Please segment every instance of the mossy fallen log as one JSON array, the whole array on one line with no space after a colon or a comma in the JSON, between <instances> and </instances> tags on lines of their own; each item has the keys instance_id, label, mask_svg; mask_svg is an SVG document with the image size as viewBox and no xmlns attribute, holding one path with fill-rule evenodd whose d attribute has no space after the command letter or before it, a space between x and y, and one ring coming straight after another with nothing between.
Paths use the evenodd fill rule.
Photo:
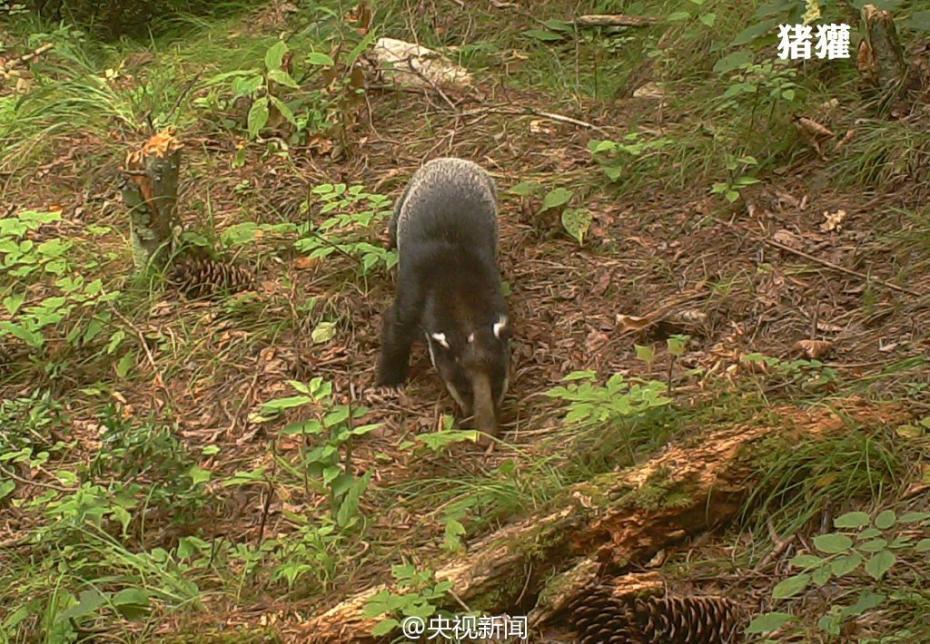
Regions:
<instances>
[{"instance_id":1,"label":"mossy fallen log","mask_svg":"<svg viewBox=\"0 0 930 644\"><path fill-rule=\"evenodd\" d=\"M563 604L573 596L569 588L591 581L592 571L608 571L619 575L635 564L645 564L657 551L728 522L737 513L753 485L764 459L771 456L772 440L791 441L817 440L845 428L847 423L880 424L900 415L894 408L876 408L860 401L847 402L841 413L825 408L802 409L791 407L769 411L767 417L779 420L777 426L757 421L708 432L673 446L641 465L605 474L567 489L549 511L539 513L500 530L473 544L467 554L435 566L437 579L451 581L456 598L471 609L491 614L525 615L532 609L550 613L558 609L552 602ZM369 634L382 617L366 617L363 609L371 597L388 587L380 585L349 598L301 626L302 633L312 642L353 641L376 641ZM565 587L565 572L574 570L573 581Z\"/></svg>"}]
</instances>

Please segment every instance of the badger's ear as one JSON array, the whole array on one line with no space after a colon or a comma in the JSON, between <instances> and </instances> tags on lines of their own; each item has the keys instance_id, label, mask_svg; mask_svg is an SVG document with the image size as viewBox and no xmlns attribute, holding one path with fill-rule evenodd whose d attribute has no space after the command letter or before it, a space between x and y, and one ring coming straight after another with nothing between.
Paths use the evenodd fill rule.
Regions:
<instances>
[{"instance_id":1,"label":"badger's ear","mask_svg":"<svg viewBox=\"0 0 930 644\"><path fill-rule=\"evenodd\" d=\"M511 335L508 319L506 315L501 315L493 325L493 333L496 338L502 341L506 341L510 339Z\"/></svg>"}]
</instances>

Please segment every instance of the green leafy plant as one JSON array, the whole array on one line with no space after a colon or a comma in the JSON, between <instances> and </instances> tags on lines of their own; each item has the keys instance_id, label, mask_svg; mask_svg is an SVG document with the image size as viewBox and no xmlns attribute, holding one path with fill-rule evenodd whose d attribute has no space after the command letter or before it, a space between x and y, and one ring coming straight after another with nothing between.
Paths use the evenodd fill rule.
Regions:
<instances>
[{"instance_id":1,"label":"green leafy plant","mask_svg":"<svg viewBox=\"0 0 930 644\"><path fill-rule=\"evenodd\" d=\"M91 342L110 325L111 314L101 306L120 298L120 292L105 292L101 279L88 281L71 260L72 241L54 236L37 243L32 237L44 232L43 226L61 221L61 213L26 210L7 218L0 219L0 273L10 278L7 286L0 290L3 309L0 314L0 338L11 336L18 338L34 350L43 347L48 333L53 332L75 346ZM119 343L117 332L110 336L111 343ZM49 295L50 287L58 291L56 295Z\"/></svg>"},{"instance_id":2,"label":"green leafy plant","mask_svg":"<svg viewBox=\"0 0 930 644\"><path fill-rule=\"evenodd\" d=\"M665 18L670 22L678 22L696 19L702 24L711 29L715 25L717 16L715 12L702 10L706 0L689 0L689 2L695 6L690 9L683 9L670 14Z\"/></svg>"},{"instance_id":3,"label":"green leafy plant","mask_svg":"<svg viewBox=\"0 0 930 644\"><path fill-rule=\"evenodd\" d=\"M211 472L200 467L188 450L170 427L150 422L136 422L123 416L115 406L109 404L101 414L101 447L80 476L88 482L108 478L130 482L120 486L122 497L134 498L151 506L170 509L173 518L178 521L191 518L206 502L205 487L212 477ZM151 490L140 484L147 481L159 482Z\"/></svg>"},{"instance_id":4,"label":"green leafy plant","mask_svg":"<svg viewBox=\"0 0 930 644\"><path fill-rule=\"evenodd\" d=\"M728 202L732 203L739 199L742 190L747 187L759 183L759 179L747 174L747 168L757 166L758 162L754 157L746 155L738 157L727 155L725 165L729 174L728 181L714 183L711 189L711 194L721 194Z\"/></svg>"},{"instance_id":5,"label":"green leafy plant","mask_svg":"<svg viewBox=\"0 0 930 644\"><path fill-rule=\"evenodd\" d=\"M372 224L383 222L392 214L390 199L383 195L365 192L361 185L348 186L344 184L322 184L311 191L313 196L303 206L303 211L307 212L315 202L321 204L318 215L331 215L316 225L310 224L302 225L299 230L301 237L295 244L296 249L312 259L327 257L335 253L346 255L355 258L359 263L362 273L366 274L378 266L389 269L397 263L397 253L367 242Z\"/></svg>"},{"instance_id":6,"label":"green leafy plant","mask_svg":"<svg viewBox=\"0 0 930 644\"><path fill-rule=\"evenodd\" d=\"M316 522L301 514L285 511L285 517L299 525L297 532L277 541L280 550L276 553L277 564L273 567L272 580L284 579L289 588L293 588L296 581L309 573L321 589L326 590L335 575L339 559L338 552L344 542L344 538L337 525L331 520L326 519L321 522Z\"/></svg>"},{"instance_id":7,"label":"green leafy plant","mask_svg":"<svg viewBox=\"0 0 930 644\"><path fill-rule=\"evenodd\" d=\"M855 574L870 586L882 580L898 563L897 551L918 554L930 553L930 538L917 539L913 531L900 529L903 524L914 524L926 534L930 523L930 512L909 512L899 517L893 510L886 510L871 518L866 512L856 511L847 513L833 520L836 531L816 536L813 541L815 552L803 552L795 556L789 563L801 572L781 581L772 589L773 600L783 600L798 596L810 587L822 587L831 581ZM819 619L818 626L827 634L838 636L844 623L851 618L859 616L883 604L886 599L885 595L867 588L861 589L854 603L844 604L834 603L826 614ZM770 633L784 626L794 619L791 614L783 612L769 612L755 617L747 628L747 633L754 634Z\"/></svg>"},{"instance_id":8,"label":"green leafy plant","mask_svg":"<svg viewBox=\"0 0 930 644\"><path fill-rule=\"evenodd\" d=\"M465 430L455 429L455 421L453 416L447 414L442 417L442 428L438 431L416 435L414 441L406 441L399 446L403 449L408 449L413 447L424 448L434 453L442 452L453 445L464 442L475 442L478 438L478 432L471 430Z\"/></svg>"},{"instance_id":9,"label":"green leafy plant","mask_svg":"<svg viewBox=\"0 0 930 644\"><path fill-rule=\"evenodd\" d=\"M379 637L387 635L400 626L400 620L406 617L417 617L425 620L439 612L437 603L444 599L452 588L452 582L448 581L436 582L434 573L428 570L418 571L413 565L405 564L392 566L392 573L398 589L407 592L397 593L387 590L380 591L371 597L366 603L363 614L367 617L389 616L377 624L372 631L372 636Z\"/></svg>"},{"instance_id":10,"label":"green leafy plant","mask_svg":"<svg viewBox=\"0 0 930 644\"><path fill-rule=\"evenodd\" d=\"M756 353L743 355L740 361L748 365L758 365L760 370L764 373L768 373L785 384L801 387L803 389L816 390L835 382L839 379L840 375L837 369L828 366L818 360L799 359L786 361L781 359Z\"/></svg>"},{"instance_id":11,"label":"green leafy plant","mask_svg":"<svg viewBox=\"0 0 930 644\"><path fill-rule=\"evenodd\" d=\"M264 422L284 411L309 406L315 410L311 418L290 423L280 433L285 436L303 436L309 450L301 449L301 464L307 476L312 477L315 487L328 492L330 503L337 525L343 528L351 527L357 519L359 500L371 480L371 471L358 478L352 473L349 466L351 441L380 427L380 423L356 425L355 421L368 413L366 407L332 404L332 384L318 377L305 384L295 380L289 382L299 395L272 400L263 405L259 416L252 417L254 422ZM310 485L310 477L304 483Z\"/></svg>"},{"instance_id":12,"label":"green leafy plant","mask_svg":"<svg viewBox=\"0 0 930 644\"><path fill-rule=\"evenodd\" d=\"M636 359L641 361L646 365L647 369L651 369L656 357L655 348L651 345L634 345Z\"/></svg>"},{"instance_id":13,"label":"green leafy plant","mask_svg":"<svg viewBox=\"0 0 930 644\"><path fill-rule=\"evenodd\" d=\"M646 170L658 162L661 157L661 151L673 143L672 139L665 137L657 137L650 139L646 139L637 131L626 134L621 141L607 140L590 140L588 147L593 159L599 164L605 174L614 183L636 172Z\"/></svg>"},{"instance_id":14,"label":"green leafy plant","mask_svg":"<svg viewBox=\"0 0 930 644\"><path fill-rule=\"evenodd\" d=\"M580 245L583 245L585 236L590 228L593 218L591 211L583 208L566 209L562 212L561 221L564 228Z\"/></svg>"},{"instance_id":15,"label":"green leafy plant","mask_svg":"<svg viewBox=\"0 0 930 644\"><path fill-rule=\"evenodd\" d=\"M564 420L568 423L590 423L603 424L642 414L654 409L664 407L672 403L671 399L665 396L667 384L656 381L628 380L621 374L613 374L603 386L596 383L596 373L589 371L580 371L571 373L563 378L566 385L555 387L544 393L547 397L568 401L568 411Z\"/></svg>"},{"instance_id":16,"label":"green leafy plant","mask_svg":"<svg viewBox=\"0 0 930 644\"><path fill-rule=\"evenodd\" d=\"M741 64L731 73L730 83L717 102L717 110L722 111L740 112L748 109L753 117L750 122L754 127L756 113L760 110L766 111L769 119L773 118L777 109L790 107L797 101L800 88L797 82L797 71L781 61L768 61L759 64L748 62Z\"/></svg>"},{"instance_id":17,"label":"green leafy plant","mask_svg":"<svg viewBox=\"0 0 930 644\"><path fill-rule=\"evenodd\" d=\"M290 143L306 141L309 135L337 138L346 145L345 132L347 122L356 118L355 108L364 93L364 81L361 70L356 64L361 55L374 41L376 32L372 30L362 38L349 51L343 52L344 41L334 51L335 56L319 51L310 51L302 58L305 68L304 73L295 78L296 72L292 70L296 55L284 41L278 40L266 50L261 68L251 68L222 73L208 80L206 87L225 86L230 95L226 100L214 95L200 99L197 104L208 109L222 109L243 101L247 103L246 128L250 139L257 139L265 128L274 126L282 120L291 125Z\"/></svg>"}]
</instances>

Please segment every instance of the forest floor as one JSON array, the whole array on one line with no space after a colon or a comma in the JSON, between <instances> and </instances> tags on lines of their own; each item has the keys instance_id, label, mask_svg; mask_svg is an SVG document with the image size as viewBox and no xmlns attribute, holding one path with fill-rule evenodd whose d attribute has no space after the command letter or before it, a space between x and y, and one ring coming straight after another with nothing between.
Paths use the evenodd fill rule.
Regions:
<instances>
[{"instance_id":1,"label":"forest floor","mask_svg":"<svg viewBox=\"0 0 930 644\"><path fill-rule=\"evenodd\" d=\"M307 7L274 1L235 18L191 21L176 35L145 44L106 45L20 17L0 33L10 55L52 42L19 83L0 91L2 222L28 211L61 213L24 237L38 243L66 239L67 274L100 283L115 299L58 307L39 347L10 332L20 316L66 290L53 274L4 272L0 380L0 640L71 641L94 634L102 641L232 641L300 638L303 621L390 576L405 562L425 571L475 540L546 504L570 484L642 461L675 440L784 409L895 404L909 416L890 425L852 426L837 440L773 454L762 484L733 524L679 544L638 565L661 570L671 588L731 596L755 614L778 608L799 618L781 637L829 641L820 617L871 592L884 602L844 618L844 637L921 638L930 601L926 552L904 547L881 580L864 570L780 602L771 597L776 584L798 572L788 562L846 511L927 510L929 495L930 220L928 216L930 119L927 102L910 103L906 116L872 116L859 95L854 61L821 61L786 72L758 71L756 94L725 96L739 70L711 71L730 40L753 23L755 6L709 1L699 11L716 11L717 30L708 34L692 19L618 31L564 32L562 21L576 14L636 10L623 2L463 7L454 2L388 3L374 21L383 34L452 50L476 78L471 87L438 93L369 88L359 102L337 104L311 74L301 81L312 100L294 111L339 127L249 138L220 73L258 68L282 30L299 68L310 50L323 50L352 23ZM308 257L296 242L310 234L281 225L324 221L313 187L343 183L395 200L415 168L435 156L463 156L487 167L500 187L501 254L515 341L503 440L490 455L448 428L454 409L421 346L414 351L410 383L396 395L372 391L382 313L393 297L393 272L380 262L365 273L353 256ZM129 232L117 176L125 154L147 139L146 118L174 126L183 147L180 211L187 242L255 272L254 288L200 299L184 297L160 276L143 284L133 277ZM614 373L638 383L669 385L670 405L596 423L565 420L571 404L551 390L579 371L594 374L593 408L629 391L606 392L599 384ZM356 422L379 426L335 448L348 481L368 481L342 516L330 507L333 490L313 473L316 442L288 424L365 405ZM792 116L811 118L837 133L818 153ZM562 224L564 208L589 211L590 224L580 244ZM604 139L642 147L599 163L589 146ZM332 384L332 399L293 400L314 377ZM358 238L381 245L387 205ZM711 186L752 177L730 202ZM649 10L662 17L699 4L669 1ZM568 190L568 202L546 209L547 194ZM908 46L919 52L918 34L903 28ZM755 59L772 62L774 47L766 46Z\"/></svg>"}]
</instances>

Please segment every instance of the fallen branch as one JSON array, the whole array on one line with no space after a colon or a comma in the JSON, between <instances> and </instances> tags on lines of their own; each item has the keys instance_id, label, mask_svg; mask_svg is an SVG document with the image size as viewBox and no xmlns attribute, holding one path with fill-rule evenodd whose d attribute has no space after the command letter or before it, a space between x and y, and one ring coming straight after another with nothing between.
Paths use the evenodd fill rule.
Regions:
<instances>
[{"instance_id":1,"label":"fallen branch","mask_svg":"<svg viewBox=\"0 0 930 644\"><path fill-rule=\"evenodd\" d=\"M436 579L450 581L460 602L489 614L521 614L550 588L549 582L587 558L606 571L624 572L631 566L645 564L659 550L723 524L737 513L754 483L753 455L761 442L779 434L789 441L816 440L844 429L847 419L860 424L885 424L903 415L896 407L872 407L857 401L848 401L841 414L825 408L805 409L790 407L775 410L770 416L780 419L778 428L755 422L722 429L673 447L642 465L602 475L571 487L551 504L554 509L530 517L490 535L473 545L467 554L437 567ZM380 584L350 598L299 627L310 642L373 641L370 632L383 618L365 616L364 607L376 593L389 588ZM594 569L591 563L581 568L581 580ZM568 596L555 603L564 606Z\"/></svg>"},{"instance_id":2,"label":"fallen branch","mask_svg":"<svg viewBox=\"0 0 930 644\"><path fill-rule=\"evenodd\" d=\"M487 108L480 108L459 113L460 117L488 114L499 114L521 116L535 116L558 122L574 125L596 131L606 136L610 136L609 132L600 126L595 125L588 122L560 114L542 111L527 107L525 108L514 108L491 107Z\"/></svg>"},{"instance_id":3,"label":"fallen branch","mask_svg":"<svg viewBox=\"0 0 930 644\"><path fill-rule=\"evenodd\" d=\"M581 27L638 27L651 25L657 23L659 19L651 17L617 14L608 15L600 14L594 14L592 15L583 15L576 18L575 23Z\"/></svg>"},{"instance_id":4,"label":"fallen branch","mask_svg":"<svg viewBox=\"0 0 930 644\"><path fill-rule=\"evenodd\" d=\"M748 235L757 242L764 243L784 251L798 256L836 271L860 278L866 281L870 281L885 287L899 292L917 297L923 297L923 294L855 270L844 267L781 243L769 238L760 236L746 229L721 219L715 218L716 221L732 229Z\"/></svg>"},{"instance_id":5,"label":"fallen branch","mask_svg":"<svg viewBox=\"0 0 930 644\"><path fill-rule=\"evenodd\" d=\"M4 75L16 67L27 63L37 57L50 50L55 46L51 43L47 43L42 45L32 52L23 55L5 62L0 68Z\"/></svg>"}]
</instances>

